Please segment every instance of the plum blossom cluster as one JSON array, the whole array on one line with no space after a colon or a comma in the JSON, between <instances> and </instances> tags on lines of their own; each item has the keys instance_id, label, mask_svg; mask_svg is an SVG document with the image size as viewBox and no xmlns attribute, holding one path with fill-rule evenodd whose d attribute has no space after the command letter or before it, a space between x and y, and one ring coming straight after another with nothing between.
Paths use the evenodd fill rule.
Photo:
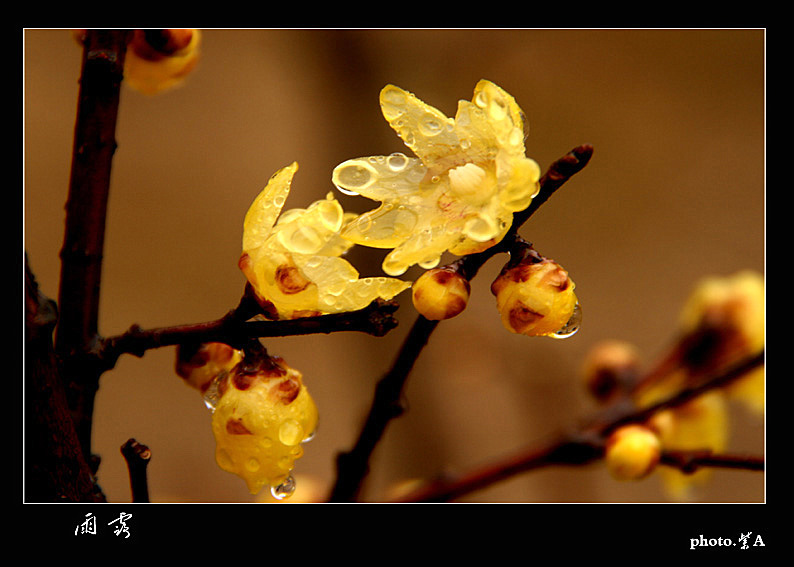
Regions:
<instances>
[{"instance_id":1,"label":"plum blossom cluster","mask_svg":"<svg viewBox=\"0 0 794 567\"><path fill-rule=\"evenodd\" d=\"M484 251L502 241L512 225L514 213L526 209L539 191L540 169L535 161L525 156L526 117L512 96L488 80L478 82L471 101L460 100L454 120L402 89L389 84L379 94L382 114L415 156L400 153L351 159L334 168L331 182L342 192L380 201L380 207L359 215L344 211L332 192L303 208L284 209L299 165L295 162L276 171L250 205L243 223L242 251L237 264L261 310L260 316L272 320L288 320L360 310L376 300L390 300L411 287L414 307L427 319L442 320L459 315L466 307L471 290L467 278L453 267L438 267L444 253L461 256ZM286 493L293 461L302 454L300 443L316 422L316 410L297 371L268 357L255 370L245 369L249 354L213 346L205 346L180 370L187 381L201 390L212 407L219 466L244 478L253 493L266 483ZM568 336L578 328L578 303L568 273L551 260L524 262L502 273L492 287L506 329L530 336ZM345 256L356 245L390 250L381 264L384 275L362 277ZM414 265L427 270L413 283L398 278ZM284 423L291 423L294 433L284 442Z\"/></svg>"}]
</instances>

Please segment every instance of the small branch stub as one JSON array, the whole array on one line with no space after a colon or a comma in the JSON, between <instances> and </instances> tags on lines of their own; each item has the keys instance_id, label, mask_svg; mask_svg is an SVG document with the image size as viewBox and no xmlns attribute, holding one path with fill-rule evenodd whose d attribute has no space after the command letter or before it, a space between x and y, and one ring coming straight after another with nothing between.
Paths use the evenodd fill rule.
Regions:
<instances>
[{"instance_id":1,"label":"small branch stub","mask_svg":"<svg viewBox=\"0 0 794 567\"><path fill-rule=\"evenodd\" d=\"M130 478L132 497L132 502L137 503L149 503L149 495L147 473L147 467L151 458L151 452L148 447L131 438L121 448L121 452L127 462Z\"/></svg>"}]
</instances>

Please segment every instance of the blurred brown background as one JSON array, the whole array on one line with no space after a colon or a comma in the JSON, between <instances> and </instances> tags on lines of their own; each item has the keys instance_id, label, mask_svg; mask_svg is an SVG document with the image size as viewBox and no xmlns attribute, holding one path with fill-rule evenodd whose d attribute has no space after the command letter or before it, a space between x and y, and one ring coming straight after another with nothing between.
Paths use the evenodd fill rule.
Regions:
<instances>
[{"instance_id":1,"label":"blurred brown background","mask_svg":"<svg viewBox=\"0 0 794 567\"><path fill-rule=\"evenodd\" d=\"M390 425L374 457L364 497L378 501L398 481L469 469L530 446L588 416L596 407L579 386L579 370L586 352L602 338L632 340L650 365L673 340L679 307L699 277L764 267L764 30L204 30L201 63L181 88L155 97L122 90L103 269L100 334L123 334L134 322L145 328L215 320L237 304L245 281L237 268L244 213L273 172L295 160L300 164L286 208L304 206L334 189L329 179L333 167L348 158L406 150L379 112L378 91L393 82L452 116L459 99L470 99L476 81L487 77L516 97L531 125L526 151L543 169L577 145L591 142L596 150L590 164L539 210L521 232L542 253L562 263L575 281L585 320L578 335L563 341L513 336L502 328L488 287L505 259L497 256L473 281L473 298L463 315L440 325L409 379L406 392L408 412ZM94 451L103 457L98 479L110 501L129 502L128 470L118 448L131 436L151 447L150 490L154 502L252 502L242 480L216 467L209 414L200 397L173 373L174 348L165 348L140 357L122 356L115 370L103 376L96 406ZM81 52L68 30L26 30L24 34L25 128L24 245L43 292L56 300ZM266 347L300 369L321 411L320 429L295 468L299 494L319 485L321 497L334 480L336 454L353 446L376 385L415 317L408 293L402 294L399 327L383 339L348 333L268 340ZM464 498L472 502L664 502L658 476L634 483L616 483L600 464L581 468L555 468L524 474ZM719 470L698 498L707 502L763 502L764 474ZM733 407L731 451L761 454L764 441L763 421ZM363 250L351 256L362 275L377 275L380 255ZM345 208L362 213L376 203L336 193Z\"/></svg>"}]
</instances>

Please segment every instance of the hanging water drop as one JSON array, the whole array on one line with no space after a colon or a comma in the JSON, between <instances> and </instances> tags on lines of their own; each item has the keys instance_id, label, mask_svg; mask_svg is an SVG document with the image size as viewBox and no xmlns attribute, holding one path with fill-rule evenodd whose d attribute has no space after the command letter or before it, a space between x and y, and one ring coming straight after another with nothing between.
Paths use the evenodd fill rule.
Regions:
<instances>
[{"instance_id":1,"label":"hanging water drop","mask_svg":"<svg viewBox=\"0 0 794 567\"><path fill-rule=\"evenodd\" d=\"M221 381L226 375L226 373L222 373L213 380L205 391L203 397L206 407L213 413L214 413L221 395L219 386Z\"/></svg>"},{"instance_id":2,"label":"hanging water drop","mask_svg":"<svg viewBox=\"0 0 794 567\"><path fill-rule=\"evenodd\" d=\"M281 483L276 486L271 486L271 495L278 500L283 500L295 493L296 485L294 478L289 474Z\"/></svg>"},{"instance_id":3,"label":"hanging water drop","mask_svg":"<svg viewBox=\"0 0 794 567\"><path fill-rule=\"evenodd\" d=\"M556 339L564 339L573 336L580 329L582 318L582 309L577 301L573 312L567 323L559 330L551 335L550 336Z\"/></svg>"}]
</instances>

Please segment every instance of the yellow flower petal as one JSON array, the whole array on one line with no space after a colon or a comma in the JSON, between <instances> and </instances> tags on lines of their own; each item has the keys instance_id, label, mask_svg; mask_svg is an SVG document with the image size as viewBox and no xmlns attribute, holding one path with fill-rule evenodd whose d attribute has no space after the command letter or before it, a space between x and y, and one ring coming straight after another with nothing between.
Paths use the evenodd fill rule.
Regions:
<instances>
[{"instance_id":1,"label":"yellow flower petal","mask_svg":"<svg viewBox=\"0 0 794 567\"><path fill-rule=\"evenodd\" d=\"M244 220L243 251L239 264L260 302L269 314L285 319L361 309L377 298L390 299L411 286L409 282L384 278L367 278L359 281L359 274L352 265L340 257L355 243L340 236L347 224L357 217L351 213L345 213L331 193L303 209L296 208L281 212L290 190L293 177L298 167L296 163L277 171L253 203Z\"/></svg>"},{"instance_id":2,"label":"yellow flower petal","mask_svg":"<svg viewBox=\"0 0 794 567\"><path fill-rule=\"evenodd\" d=\"M382 203L378 208L363 214L342 231L342 236L360 245L394 249L385 257L382 268L392 277L404 273L411 265L432 266L446 250L459 255L482 251L499 242L509 230L513 213L527 207L539 189L540 170L536 163L524 155L524 116L513 97L492 83L484 80L477 83L472 102L460 101L455 120L420 100L413 94L393 85L388 85L381 91L380 100L383 116L418 158L407 158L401 154L347 160L335 168L332 180L342 192L364 196Z\"/></svg>"}]
</instances>

